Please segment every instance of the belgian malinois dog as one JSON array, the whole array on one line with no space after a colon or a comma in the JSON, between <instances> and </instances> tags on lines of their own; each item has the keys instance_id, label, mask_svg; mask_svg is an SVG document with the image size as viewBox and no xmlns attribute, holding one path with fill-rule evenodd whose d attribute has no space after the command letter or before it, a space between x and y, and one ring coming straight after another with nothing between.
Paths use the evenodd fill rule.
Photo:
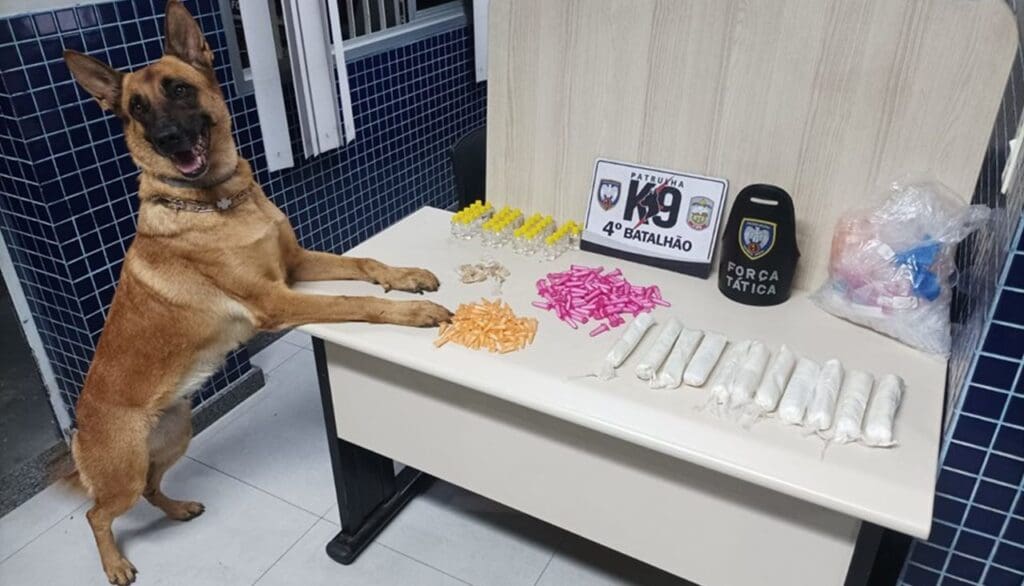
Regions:
<instances>
[{"instance_id":1,"label":"belgian malinois dog","mask_svg":"<svg viewBox=\"0 0 1024 586\"><path fill-rule=\"evenodd\" d=\"M213 54L195 20L177 0L167 3L165 54L159 60L133 72L120 72L93 58L68 50L63 56L76 81L106 109L122 119L127 147L140 170L138 230L126 257L109 315L77 406L77 428L71 443L77 478L96 502L86 515L94 534L104 571L112 584L125 585L134 581L137 570L120 552L111 531L112 520L129 510L141 496L175 520L189 520L204 512L200 502L174 500L161 492L161 479L169 467L185 453L191 434L189 395L221 364L227 352L249 339L257 330L276 330L309 323L357 321L431 327L451 318L448 309L428 301L392 301L378 298L302 294L288 287L295 281L348 279L379 283L383 288L417 292L437 290L439 280L425 269L389 267L377 261L309 251L300 247L286 216L273 205L255 182L249 163L240 157L232 137L231 118L213 70Z\"/></svg>"}]
</instances>

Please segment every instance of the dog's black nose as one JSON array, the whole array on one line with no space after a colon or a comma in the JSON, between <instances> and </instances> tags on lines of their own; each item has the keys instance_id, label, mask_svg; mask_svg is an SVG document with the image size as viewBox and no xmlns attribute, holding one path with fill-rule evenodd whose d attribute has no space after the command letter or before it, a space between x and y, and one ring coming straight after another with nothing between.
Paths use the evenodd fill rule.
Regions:
<instances>
[{"instance_id":1,"label":"dog's black nose","mask_svg":"<svg viewBox=\"0 0 1024 586\"><path fill-rule=\"evenodd\" d=\"M152 140L157 147L165 152L169 153L185 149L188 147L185 133L175 126L166 126L155 131L152 136Z\"/></svg>"}]
</instances>

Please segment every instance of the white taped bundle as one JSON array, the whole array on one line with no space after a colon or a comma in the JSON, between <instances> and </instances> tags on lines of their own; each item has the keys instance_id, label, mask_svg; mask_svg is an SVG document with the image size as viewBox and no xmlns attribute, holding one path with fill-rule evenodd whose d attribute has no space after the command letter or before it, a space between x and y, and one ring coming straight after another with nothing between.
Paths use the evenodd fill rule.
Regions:
<instances>
[{"instance_id":1,"label":"white taped bundle","mask_svg":"<svg viewBox=\"0 0 1024 586\"><path fill-rule=\"evenodd\" d=\"M684 328L680 334L671 352L665 362L660 373L652 379L650 385L654 388L677 388L683 383L683 374L704 335L703 331Z\"/></svg>"},{"instance_id":2,"label":"white taped bundle","mask_svg":"<svg viewBox=\"0 0 1024 586\"><path fill-rule=\"evenodd\" d=\"M711 393L718 405L727 405L729 401L729 392L733 381L741 365L745 360L751 345L751 341L747 340L729 344L714 370L710 385Z\"/></svg>"},{"instance_id":3,"label":"white taped bundle","mask_svg":"<svg viewBox=\"0 0 1024 586\"><path fill-rule=\"evenodd\" d=\"M733 406L743 405L750 402L765 372L770 356L770 351L764 343L759 341L753 341L745 358L735 376L730 387L730 401Z\"/></svg>"},{"instance_id":4,"label":"white taped bundle","mask_svg":"<svg viewBox=\"0 0 1024 586\"><path fill-rule=\"evenodd\" d=\"M770 363L768 369L757 390L755 400L757 406L765 412L771 412L776 408L789 380L797 361L796 356L787 346L783 345Z\"/></svg>"},{"instance_id":5,"label":"white taped bundle","mask_svg":"<svg viewBox=\"0 0 1024 586\"><path fill-rule=\"evenodd\" d=\"M615 377L615 369L619 367L633 351L649 328L653 325L654 321L650 314L644 313L636 317L610 351L606 357L599 378L606 380Z\"/></svg>"},{"instance_id":6,"label":"white taped bundle","mask_svg":"<svg viewBox=\"0 0 1024 586\"><path fill-rule=\"evenodd\" d=\"M874 446L882 446L886 447L895 445L893 438L894 419L900 405L904 389L904 382L899 376L888 374L882 377L871 399L864 419L863 434L865 443Z\"/></svg>"},{"instance_id":7,"label":"white taped bundle","mask_svg":"<svg viewBox=\"0 0 1024 586\"><path fill-rule=\"evenodd\" d=\"M813 397L808 407L804 421L804 425L814 430L822 431L831 427L838 397L843 377L843 368L841 362L835 359L830 359L824 363L814 388Z\"/></svg>"},{"instance_id":8,"label":"white taped bundle","mask_svg":"<svg viewBox=\"0 0 1024 586\"><path fill-rule=\"evenodd\" d=\"M706 332L695 353L684 371L683 382L688 386L699 387L703 385L718 361L727 343L725 336L714 332Z\"/></svg>"},{"instance_id":9,"label":"white taped bundle","mask_svg":"<svg viewBox=\"0 0 1024 586\"><path fill-rule=\"evenodd\" d=\"M873 375L857 370L851 370L844 378L836 410L833 440L840 443L846 443L860 439L861 435L861 425L871 392L873 384Z\"/></svg>"},{"instance_id":10,"label":"white taped bundle","mask_svg":"<svg viewBox=\"0 0 1024 586\"><path fill-rule=\"evenodd\" d=\"M789 424L798 424L802 423L807 407L812 397L814 389L821 367L815 362L806 358L799 358L779 405L779 418Z\"/></svg>"},{"instance_id":11,"label":"white taped bundle","mask_svg":"<svg viewBox=\"0 0 1024 586\"><path fill-rule=\"evenodd\" d=\"M636 376L642 380L650 380L654 378L658 369L666 359L682 329L682 324L677 318L671 318L664 327L653 345L644 355L636 368Z\"/></svg>"}]
</instances>

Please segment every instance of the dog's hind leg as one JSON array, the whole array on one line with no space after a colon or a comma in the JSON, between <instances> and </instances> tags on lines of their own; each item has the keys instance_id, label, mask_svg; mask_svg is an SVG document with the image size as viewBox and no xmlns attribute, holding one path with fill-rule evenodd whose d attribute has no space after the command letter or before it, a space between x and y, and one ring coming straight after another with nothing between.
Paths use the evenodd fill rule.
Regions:
<instances>
[{"instance_id":1,"label":"dog's hind leg","mask_svg":"<svg viewBox=\"0 0 1024 586\"><path fill-rule=\"evenodd\" d=\"M200 502L172 500L161 491L160 485L165 472L185 453L192 434L190 405L187 399L181 399L164 411L149 437L149 467L146 479L146 486L143 495L153 505L161 509L169 518L182 521L191 520L204 512L204 507Z\"/></svg>"},{"instance_id":2,"label":"dog's hind leg","mask_svg":"<svg viewBox=\"0 0 1024 586\"><path fill-rule=\"evenodd\" d=\"M129 510L135 503L141 492L141 482L138 492L127 490L114 494L97 497L96 503L86 514L87 519L93 531L101 559L102 566L111 584L123 586L134 582L137 571L133 564L122 555L113 537L111 526L114 519Z\"/></svg>"},{"instance_id":3,"label":"dog's hind leg","mask_svg":"<svg viewBox=\"0 0 1024 586\"><path fill-rule=\"evenodd\" d=\"M112 416L110 420L117 422L110 428L93 428L86 432L82 429L76 437L79 448L76 452L76 460L80 472L85 476L95 502L86 515L95 537L103 568L110 582L119 586L124 586L135 581L136 569L122 554L115 542L111 527L113 520L129 510L137 501L145 488L148 453L145 434L148 426L143 417L134 417L135 413L125 413L124 416Z\"/></svg>"}]
</instances>

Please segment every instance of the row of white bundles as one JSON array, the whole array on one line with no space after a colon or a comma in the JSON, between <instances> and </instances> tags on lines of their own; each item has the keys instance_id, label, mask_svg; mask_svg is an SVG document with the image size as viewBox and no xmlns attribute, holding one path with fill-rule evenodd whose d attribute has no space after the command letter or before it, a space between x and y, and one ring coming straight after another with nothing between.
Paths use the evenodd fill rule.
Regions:
<instances>
[{"instance_id":1,"label":"row of white bundles","mask_svg":"<svg viewBox=\"0 0 1024 586\"><path fill-rule=\"evenodd\" d=\"M784 344L770 361L768 348L760 341L731 343L715 372L711 394L721 409L740 410L746 415L756 417L775 412L784 423L802 426L838 443L861 441L867 445L885 447L895 445L893 438L894 421L903 396L904 384L900 377L888 373L880 379L876 389L872 374L858 370L845 371L840 360L832 359L821 365L805 357L798 357ZM734 357L729 361L730 350L734 350Z\"/></svg>"},{"instance_id":2,"label":"row of white bundles","mask_svg":"<svg viewBox=\"0 0 1024 586\"><path fill-rule=\"evenodd\" d=\"M735 411L754 418L774 412L786 423L803 426L817 433L829 435L831 440L842 443L860 440L871 446L890 446L895 444L893 437L894 420L902 399L904 383L897 375L882 376L873 394L874 376L859 370L845 371L840 361L833 359L820 365L810 359L798 357L784 344L773 357L767 345L759 341L730 342L719 333L688 329L676 318L671 318L662 328L654 343L641 358L636 368L637 377L648 382L652 388L677 388L683 384L700 388L710 381L711 400L723 411ZM600 377L609 380L655 324L650 314L641 314L630 325L606 357Z\"/></svg>"},{"instance_id":3,"label":"row of white bundles","mask_svg":"<svg viewBox=\"0 0 1024 586\"><path fill-rule=\"evenodd\" d=\"M679 320L673 317L665 324L654 343L641 358L636 368L637 378L649 381L650 386L657 388L676 388L685 383L691 386L700 386L704 384L714 368L727 344L727 339L720 334L685 328ZM605 359L600 378L605 379L613 378L615 369L622 364L639 344L644 335L655 323L649 314L641 314L627 328Z\"/></svg>"}]
</instances>

